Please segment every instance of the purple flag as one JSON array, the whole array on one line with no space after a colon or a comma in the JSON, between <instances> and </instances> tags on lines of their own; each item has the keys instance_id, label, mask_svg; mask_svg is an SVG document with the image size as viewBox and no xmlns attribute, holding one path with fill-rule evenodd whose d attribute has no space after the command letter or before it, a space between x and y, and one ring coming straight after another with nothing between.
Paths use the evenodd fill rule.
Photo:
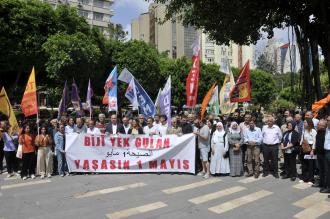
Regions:
<instances>
[{"instance_id":1,"label":"purple flag","mask_svg":"<svg viewBox=\"0 0 330 219\"><path fill-rule=\"evenodd\" d=\"M67 81L65 81L65 83L62 94L62 97L59 104L58 111L58 119L60 119L62 115L66 112L68 104L69 104L70 100L69 93L67 85Z\"/></svg>"},{"instance_id":2,"label":"purple flag","mask_svg":"<svg viewBox=\"0 0 330 219\"><path fill-rule=\"evenodd\" d=\"M79 95L79 91L74 79L73 78L72 89L71 96L71 100L73 107L76 112L78 116L82 116L84 112L83 111L82 107L82 103L81 103Z\"/></svg>"},{"instance_id":3,"label":"purple flag","mask_svg":"<svg viewBox=\"0 0 330 219\"><path fill-rule=\"evenodd\" d=\"M91 85L90 78L89 80L87 93L86 100L86 108L91 114L92 110L92 106L91 99L93 95L93 91Z\"/></svg>"}]
</instances>

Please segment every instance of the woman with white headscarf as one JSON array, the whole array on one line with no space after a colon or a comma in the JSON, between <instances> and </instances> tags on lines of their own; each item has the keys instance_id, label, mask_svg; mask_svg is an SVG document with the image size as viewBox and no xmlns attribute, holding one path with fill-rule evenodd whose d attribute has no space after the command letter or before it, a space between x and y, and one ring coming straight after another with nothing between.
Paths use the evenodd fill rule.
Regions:
<instances>
[{"instance_id":1,"label":"woman with white headscarf","mask_svg":"<svg viewBox=\"0 0 330 219\"><path fill-rule=\"evenodd\" d=\"M230 163L230 176L242 176L243 174L242 152L241 147L244 140L243 134L237 122L236 123L235 121L231 123L228 134L229 151Z\"/></svg>"},{"instance_id":2,"label":"woman with white headscarf","mask_svg":"<svg viewBox=\"0 0 330 219\"><path fill-rule=\"evenodd\" d=\"M212 136L211 145L211 157L210 170L211 174L226 174L230 173L229 159L228 157L226 158L224 157L229 148L228 143L228 136L227 136L222 123L218 122L216 126L216 129Z\"/></svg>"}]
</instances>

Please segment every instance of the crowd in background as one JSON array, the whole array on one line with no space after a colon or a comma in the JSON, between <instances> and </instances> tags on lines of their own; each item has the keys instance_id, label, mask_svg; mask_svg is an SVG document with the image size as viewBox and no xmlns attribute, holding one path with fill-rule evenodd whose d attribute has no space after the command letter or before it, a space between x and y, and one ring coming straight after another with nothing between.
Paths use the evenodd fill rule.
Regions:
<instances>
[{"instance_id":1,"label":"crowd in background","mask_svg":"<svg viewBox=\"0 0 330 219\"><path fill-rule=\"evenodd\" d=\"M0 122L0 172L4 172L3 161L5 157L8 178L16 175L24 180L38 176L45 178L57 174L63 177L70 174L65 159L65 134L73 133L102 134L110 135L127 134L153 135L164 136L168 134L182 135L192 133L196 135L196 174L205 178L228 175L235 177L245 176L258 178L262 174L263 178L271 174L276 178L289 179L294 182L298 177L301 183L307 183L315 187L320 187L320 193L330 193L330 116L315 118L310 111L304 113L287 110L277 114L251 113L247 112L243 113L236 112L228 116L214 116L210 115L202 119L193 114L185 113L171 117L171 126L169 126L166 115L157 115L153 118L146 118L141 114L135 118L124 116L120 119L115 114L111 115L108 123L105 114L99 114L97 120L90 118L76 118L63 116L60 120L39 120L39 131L35 123L23 123L19 133L9 133L10 124L4 120ZM300 167L297 172L297 162Z\"/></svg>"}]
</instances>

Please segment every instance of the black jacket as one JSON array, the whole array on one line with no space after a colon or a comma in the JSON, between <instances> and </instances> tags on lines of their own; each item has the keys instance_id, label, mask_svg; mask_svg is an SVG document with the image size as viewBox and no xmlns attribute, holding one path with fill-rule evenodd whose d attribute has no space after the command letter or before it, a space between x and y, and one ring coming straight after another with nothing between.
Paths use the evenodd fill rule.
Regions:
<instances>
[{"instance_id":1,"label":"black jacket","mask_svg":"<svg viewBox=\"0 0 330 219\"><path fill-rule=\"evenodd\" d=\"M298 132L294 130L293 129L291 136L291 144L292 144L294 149L298 149L300 145L300 136ZM284 141L285 135L289 132L287 131L285 132L284 132L282 140L282 144Z\"/></svg>"},{"instance_id":2,"label":"black jacket","mask_svg":"<svg viewBox=\"0 0 330 219\"><path fill-rule=\"evenodd\" d=\"M116 134L120 133L121 134L126 134L125 131L124 126L122 124L118 123L117 123L117 127ZM112 123L109 123L106 127L106 132L112 134L113 132L112 126L113 127Z\"/></svg>"},{"instance_id":3,"label":"black jacket","mask_svg":"<svg viewBox=\"0 0 330 219\"><path fill-rule=\"evenodd\" d=\"M324 149L325 139L326 131L324 130L318 130L317 132L315 146L315 153L318 154L323 154L325 153Z\"/></svg>"},{"instance_id":4,"label":"black jacket","mask_svg":"<svg viewBox=\"0 0 330 219\"><path fill-rule=\"evenodd\" d=\"M182 133L185 134L193 133L193 128L192 124L185 122L187 123L181 123Z\"/></svg>"},{"instance_id":5,"label":"black jacket","mask_svg":"<svg viewBox=\"0 0 330 219\"><path fill-rule=\"evenodd\" d=\"M140 126L138 129L138 134L144 134L143 130ZM131 127L128 131L128 134L132 134L132 129Z\"/></svg>"}]
</instances>

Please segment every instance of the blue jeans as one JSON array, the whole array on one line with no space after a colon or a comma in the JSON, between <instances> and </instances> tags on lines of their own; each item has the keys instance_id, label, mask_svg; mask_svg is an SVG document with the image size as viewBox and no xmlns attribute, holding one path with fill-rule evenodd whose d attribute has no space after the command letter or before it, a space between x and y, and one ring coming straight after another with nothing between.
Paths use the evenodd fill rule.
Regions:
<instances>
[{"instance_id":1,"label":"blue jeans","mask_svg":"<svg viewBox=\"0 0 330 219\"><path fill-rule=\"evenodd\" d=\"M58 164L58 171L59 175L65 174L65 172L68 172L68 169L66 161L65 154L60 152L61 151L56 151L56 155Z\"/></svg>"}]
</instances>

